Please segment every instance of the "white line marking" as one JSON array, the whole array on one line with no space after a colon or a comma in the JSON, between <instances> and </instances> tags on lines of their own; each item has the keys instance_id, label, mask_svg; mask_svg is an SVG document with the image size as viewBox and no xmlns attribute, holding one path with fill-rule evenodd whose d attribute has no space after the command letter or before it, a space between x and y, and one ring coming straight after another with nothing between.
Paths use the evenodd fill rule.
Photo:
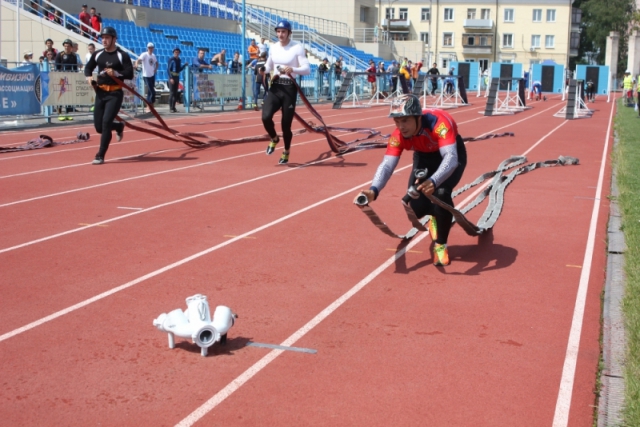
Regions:
<instances>
[{"instance_id":1,"label":"white line marking","mask_svg":"<svg viewBox=\"0 0 640 427\"><path fill-rule=\"evenodd\" d=\"M570 408L575 377L575 373L583 323L584 312L594 249L596 232L600 206L600 199L602 192L607 153L616 100L612 104L599 173L596 191L597 200L594 200L587 242L580 277L569 337L555 410L553 422L553 427L564 427L568 426Z\"/></svg>"},{"instance_id":2,"label":"white line marking","mask_svg":"<svg viewBox=\"0 0 640 427\"><path fill-rule=\"evenodd\" d=\"M314 208L336 199L348 194L352 194L372 181L369 181L332 196L289 214L264 225L230 239L190 256L147 274L122 285L104 292L74 305L4 334L0 336L0 342L20 334L57 318L86 306L137 284L187 263L217 250L244 238L278 224ZM410 164L395 171L396 173L413 166ZM328 159L324 159L313 163L320 163ZM309 165L299 167L304 167Z\"/></svg>"},{"instance_id":3,"label":"white line marking","mask_svg":"<svg viewBox=\"0 0 640 427\"><path fill-rule=\"evenodd\" d=\"M318 314L305 325L285 340L279 345L290 347L336 310L345 302L362 289L398 259L413 248L430 233L422 233L372 272L361 281ZM217 406L281 354L284 350L273 350L245 371L193 412L176 425L176 427L190 427ZM491 182L486 182L464 199L458 206L463 206L475 198ZM524 153L527 153L554 132L552 131L544 136Z\"/></svg>"},{"instance_id":4,"label":"white line marking","mask_svg":"<svg viewBox=\"0 0 640 427\"><path fill-rule=\"evenodd\" d=\"M117 207L118 209L131 210L141 210L144 208L132 207Z\"/></svg>"}]
</instances>

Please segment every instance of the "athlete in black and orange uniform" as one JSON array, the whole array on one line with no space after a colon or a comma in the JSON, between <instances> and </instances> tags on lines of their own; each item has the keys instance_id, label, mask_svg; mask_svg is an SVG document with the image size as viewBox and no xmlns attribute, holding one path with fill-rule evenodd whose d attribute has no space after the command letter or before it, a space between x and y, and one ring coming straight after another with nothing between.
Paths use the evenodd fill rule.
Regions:
<instances>
[{"instance_id":1,"label":"athlete in black and orange uniform","mask_svg":"<svg viewBox=\"0 0 640 427\"><path fill-rule=\"evenodd\" d=\"M409 203L418 218L428 215L433 216L429 222L429 231L435 243L433 253L434 265L446 265L450 263L447 247L447 243L453 217L449 212L433 204L425 195L432 195L453 207L452 191L459 182L466 166L467 158L464 142L458 133L457 125L452 116L443 110L433 109L422 110L419 100L415 95L406 95L396 99L392 105L389 117L393 118L397 127L390 137L384 158L377 170L370 189L363 191L369 202L375 200L388 181L396 167L404 150L413 150L413 170L409 179L409 186L418 183L414 174L416 170L428 168L427 179L416 187L421 194L417 199L411 199Z\"/></svg>"}]
</instances>

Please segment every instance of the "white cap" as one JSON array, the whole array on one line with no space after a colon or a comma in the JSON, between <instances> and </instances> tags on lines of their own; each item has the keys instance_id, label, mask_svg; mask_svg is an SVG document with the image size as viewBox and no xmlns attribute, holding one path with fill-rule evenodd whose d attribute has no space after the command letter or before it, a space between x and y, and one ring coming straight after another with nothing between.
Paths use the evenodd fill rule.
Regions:
<instances>
[{"instance_id":1,"label":"white cap","mask_svg":"<svg viewBox=\"0 0 640 427\"><path fill-rule=\"evenodd\" d=\"M154 47L155 47L153 43L151 42L150 42L147 44L147 48Z\"/></svg>"},{"instance_id":2,"label":"white cap","mask_svg":"<svg viewBox=\"0 0 640 427\"><path fill-rule=\"evenodd\" d=\"M630 71L627 69L625 72L625 74L630 74Z\"/></svg>"}]
</instances>

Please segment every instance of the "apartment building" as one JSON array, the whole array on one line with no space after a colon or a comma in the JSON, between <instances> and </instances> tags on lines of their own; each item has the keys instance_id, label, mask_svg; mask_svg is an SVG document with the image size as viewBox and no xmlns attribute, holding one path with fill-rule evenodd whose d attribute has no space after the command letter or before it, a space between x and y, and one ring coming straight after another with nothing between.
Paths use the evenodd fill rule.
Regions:
<instances>
[{"instance_id":1,"label":"apartment building","mask_svg":"<svg viewBox=\"0 0 640 427\"><path fill-rule=\"evenodd\" d=\"M577 56L579 44L579 25L581 18L580 10L572 7L573 0L386 0L381 0L382 28L393 40L422 40L425 44L425 59L430 62L437 62L439 67L447 69L449 61L478 61L482 70L492 62L516 62L528 67L532 64L550 60L558 64L568 64L569 56Z\"/></svg>"}]
</instances>

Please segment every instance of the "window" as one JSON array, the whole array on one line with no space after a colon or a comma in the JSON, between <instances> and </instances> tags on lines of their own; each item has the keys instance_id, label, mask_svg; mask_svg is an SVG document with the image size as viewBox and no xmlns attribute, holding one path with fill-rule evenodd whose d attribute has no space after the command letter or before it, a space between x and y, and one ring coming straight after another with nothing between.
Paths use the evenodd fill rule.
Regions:
<instances>
[{"instance_id":1,"label":"window","mask_svg":"<svg viewBox=\"0 0 640 427\"><path fill-rule=\"evenodd\" d=\"M571 33L570 44L570 49L579 49L580 45L580 33L574 32Z\"/></svg>"},{"instance_id":2,"label":"window","mask_svg":"<svg viewBox=\"0 0 640 427\"><path fill-rule=\"evenodd\" d=\"M504 9L504 22L514 22L514 9Z\"/></svg>"},{"instance_id":3,"label":"window","mask_svg":"<svg viewBox=\"0 0 640 427\"><path fill-rule=\"evenodd\" d=\"M484 9L481 9L481 19L486 20L492 19L491 18L491 9L486 8L482 8Z\"/></svg>"},{"instance_id":4,"label":"window","mask_svg":"<svg viewBox=\"0 0 640 427\"><path fill-rule=\"evenodd\" d=\"M553 35L546 35L545 38L545 47L548 48L554 48L555 46L555 36Z\"/></svg>"},{"instance_id":5,"label":"window","mask_svg":"<svg viewBox=\"0 0 640 427\"><path fill-rule=\"evenodd\" d=\"M463 37L463 46L474 46L476 45L476 41L475 36L465 36L467 37Z\"/></svg>"},{"instance_id":6,"label":"window","mask_svg":"<svg viewBox=\"0 0 640 427\"><path fill-rule=\"evenodd\" d=\"M448 69L448 59L442 58L441 62L442 64L442 68L447 69Z\"/></svg>"},{"instance_id":7,"label":"window","mask_svg":"<svg viewBox=\"0 0 640 427\"><path fill-rule=\"evenodd\" d=\"M491 36L480 36L480 46L491 46L490 40L491 42Z\"/></svg>"},{"instance_id":8,"label":"window","mask_svg":"<svg viewBox=\"0 0 640 427\"><path fill-rule=\"evenodd\" d=\"M400 8L399 11L399 19L405 21L408 19L408 9L406 8Z\"/></svg>"},{"instance_id":9,"label":"window","mask_svg":"<svg viewBox=\"0 0 640 427\"><path fill-rule=\"evenodd\" d=\"M421 11L421 20L422 22L426 22L430 21L430 8L422 8Z\"/></svg>"},{"instance_id":10,"label":"window","mask_svg":"<svg viewBox=\"0 0 640 427\"><path fill-rule=\"evenodd\" d=\"M488 67L489 60L487 59L479 59L479 66L482 71L486 70Z\"/></svg>"},{"instance_id":11,"label":"window","mask_svg":"<svg viewBox=\"0 0 640 427\"><path fill-rule=\"evenodd\" d=\"M476 19L476 9L474 8L471 8L467 9L467 19Z\"/></svg>"},{"instance_id":12,"label":"window","mask_svg":"<svg viewBox=\"0 0 640 427\"><path fill-rule=\"evenodd\" d=\"M454 19L454 9L452 8L444 8L444 21L453 21Z\"/></svg>"},{"instance_id":13,"label":"window","mask_svg":"<svg viewBox=\"0 0 640 427\"><path fill-rule=\"evenodd\" d=\"M556 20L556 10L554 9L547 9L547 22L555 22Z\"/></svg>"},{"instance_id":14,"label":"window","mask_svg":"<svg viewBox=\"0 0 640 427\"><path fill-rule=\"evenodd\" d=\"M429 33L427 32L421 32L420 35L420 40L426 44L427 46L429 43Z\"/></svg>"},{"instance_id":15,"label":"window","mask_svg":"<svg viewBox=\"0 0 640 427\"><path fill-rule=\"evenodd\" d=\"M395 17L395 9L393 8L386 8L385 18L388 19L394 19Z\"/></svg>"},{"instance_id":16,"label":"window","mask_svg":"<svg viewBox=\"0 0 640 427\"><path fill-rule=\"evenodd\" d=\"M361 6L360 9L360 22L367 22L369 8Z\"/></svg>"},{"instance_id":17,"label":"window","mask_svg":"<svg viewBox=\"0 0 640 427\"><path fill-rule=\"evenodd\" d=\"M540 48L540 44L541 36L539 35L532 35L531 38L531 47L534 48Z\"/></svg>"},{"instance_id":18,"label":"window","mask_svg":"<svg viewBox=\"0 0 640 427\"><path fill-rule=\"evenodd\" d=\"M503 34L503 47L506 48L512 48L513 46L513 34L505 34L507 33Z\"/></svg>"},{"instance_id":19,"label":"window","mask_svg":"<svg viewBox=\"0 0 640 427\"><path fill-rule=\"evenodd\" d=\"M454 43L453 38L453 33L451 32L447 32L443 33L443 47L453 47Z\"/></svg>"},{"instance_id":20,"label":"window","mask_svg":"<svg viewBox=\"0 0 640 427\"><path fill-rule=\"evenodd\" d=\"M582 13L581 9L573 8L572 9L572 24L580 24L581 22L581 17Z\"/></svg>"},{"instance_id":21,"label":"window","mask_svg":"<svg viewBox=\"0 0 640 427\"><path fill-rule=\"evenodd\" d=\"M542 20L542 9L533 9L533 22L541 22Z\"/></svg>"}]
</instances>

